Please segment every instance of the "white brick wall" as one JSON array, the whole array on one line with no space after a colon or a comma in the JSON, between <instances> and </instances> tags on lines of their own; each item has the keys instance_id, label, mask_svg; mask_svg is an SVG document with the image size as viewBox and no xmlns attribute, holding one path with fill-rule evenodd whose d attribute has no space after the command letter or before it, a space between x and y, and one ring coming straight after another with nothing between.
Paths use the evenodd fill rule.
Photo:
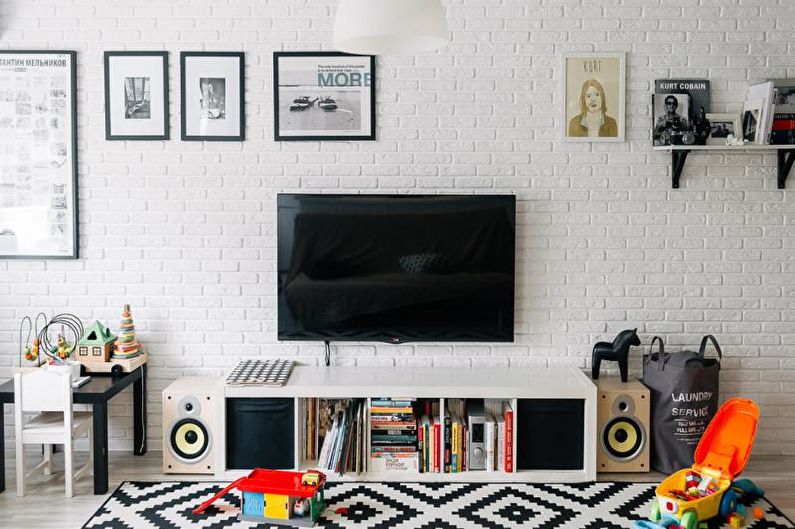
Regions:
<instances>
[{"instance_id":1,"label":"white brick wall","mask_svg":"<svg viewBox=\"0 0 795 529\"><path fill-rule=\"evenodd\" d=\"M132 304L140 339L151 354L150 441L159 448L160 389L182 374L219 374L243 355L285 356L316 364L323 357L320 344L277 344L275 337L275 193L279 191L516 193L519 200L517 335L515 344L497 346L428 344L394 346L366 344L336 346L336 362L385 365L588 365L591 345L626 327L639 327L645 347L656 333L671 347L696 345L704 332L716 334L725 351L722 394L757 398L764 414L756 450L769 453L795 453L795 221L794 176L785 192L775 188L775 156L767 154L700 154L689 157L680 190L670 189L670 158L651 152L648 128L652 79L670 76L711 78L713 111L739 111L748 82L795 75L795 5L785 0L445 0L453 43L438 54L378 58L378 141L357 143L272 142L271 55L274 50L329 50L335 0L184 0L167 2L32 0L1 0L0 47L78 49L81 259L77 261L0 261L0 378L9 377L16 361L18 321L24 314L69 310L116 325L123 302ZM155 142L108 142L104 140L102 51L165 48L170 54L172 137L179 138L179 50L242 50L246 52L248 140L243 143ZM627 143L560 143L561 57L567 51L627 52ZM130 394L112 405L111 448L131 447Z\"/></svg>"}]
</instances>

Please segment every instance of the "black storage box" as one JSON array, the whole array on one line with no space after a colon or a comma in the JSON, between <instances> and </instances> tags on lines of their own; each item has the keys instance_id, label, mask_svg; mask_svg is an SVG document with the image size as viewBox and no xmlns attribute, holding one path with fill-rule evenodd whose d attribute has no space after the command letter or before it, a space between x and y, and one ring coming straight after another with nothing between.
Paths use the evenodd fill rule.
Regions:
<instances>
[{"instance_id":1,"label":"black storage box","mask_svg":"<svg viewBox=\"0 0 795 529\"><path fill-rule=\"evenodd\" d=\"M251 469L255 468L278 469L290 469L294 467L294 413L294 398L226 398L226 456L228 469Z\"/></svg>"},{"instance_id":2,"label":"black storage box","mask_svg":"<svg viewBox=\"0 0 795 529\"><path fill-rule=\"evenodd\" d=\"M580 470L584 468L584 399L519 399L518 404L516 448L517 448L517 470Z\"/></svg>"}]
</instances>

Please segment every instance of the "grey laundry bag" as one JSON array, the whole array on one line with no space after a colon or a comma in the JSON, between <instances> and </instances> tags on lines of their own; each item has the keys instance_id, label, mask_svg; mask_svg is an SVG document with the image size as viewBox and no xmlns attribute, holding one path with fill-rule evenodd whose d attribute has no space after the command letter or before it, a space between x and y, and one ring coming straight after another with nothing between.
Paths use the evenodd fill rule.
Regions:
<instances>
[{"instance_id":1,"label":"grey laundry bag","mask_svg":"<svg viewBox=\"0 0 795 529\"><path fill-rule=\"evenodd\" d=\"M651 403L651 467L658 471L668 473L692 466L696 447L707 426L717 411L719 402L719 377L722 352L714 336L705 335L698 351L665 352L662 339L656 335L652 341L649 354L643 356L643 383L650 389ZM705 358L705 351L709 340L714 346L719 358ZM659 352L653 352L655 342L659 344Z\"/></svg>"}]
</instances>

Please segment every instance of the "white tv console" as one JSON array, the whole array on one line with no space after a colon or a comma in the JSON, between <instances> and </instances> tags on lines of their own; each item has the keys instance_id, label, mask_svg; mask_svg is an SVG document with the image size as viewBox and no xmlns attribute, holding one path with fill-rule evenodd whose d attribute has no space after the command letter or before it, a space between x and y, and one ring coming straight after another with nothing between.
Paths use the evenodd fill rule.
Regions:
<instances>
[{"instance_id":1,"label":"white tv console","mask_svg":"<svg viewBox=\"0 0 795 529\"><path fill-rule=\"evenodd\" d=\"M515 482L582 482L596 480L596 385L578 368L504 368L500 367L478 368L436 367L356 367L340 366L320 367L296 366L287 384L282 387L250 386L224 386L225 399L268 398L294 398L294 468L304 470L312 467L313 462L301 461L301 406L304 398L404 398L408 397L439 398L442 417L446 398L481 398L509 400L514 411L514 472L467 471L459 473L415 473L379 472L328 474L330 480L371 481ZM533 420L527 413L523 417L519 409L536 402L572 403L578 406L582 405L581 443L583 454L572 454L582 462L581 468L564 470L551 468L517 469L517 452L526 440L519 436L519 422ZM217 456L219 476L233 478L246 474L248 470L226 470L226 433L221 431ZM537 435L544 436L543 424L532 425L539 428ZM525 437L532 435L525 426Z\"/></svg>"}]
</instances>

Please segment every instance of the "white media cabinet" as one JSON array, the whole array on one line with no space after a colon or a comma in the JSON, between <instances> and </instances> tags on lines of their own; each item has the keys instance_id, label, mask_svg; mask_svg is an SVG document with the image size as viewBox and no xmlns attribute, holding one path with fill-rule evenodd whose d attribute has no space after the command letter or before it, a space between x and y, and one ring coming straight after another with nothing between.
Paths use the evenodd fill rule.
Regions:
<instances>
[{"instance_id":1,"label":"white media cabinet","mask_svg":"<svg viewBox=\"0 0 795 529\"><path fill-rule=\"evenodd\" d=\"M510 400L514 413L514 472L467 471L459 473L374 472L337 474L328 472L329 480L376 481L508 482L582 482L596 480L596 385L578 368L517 368L395 367L346 367L340 366L320 367L296 366L287 384L282 387L250 386L224 386L225 399L270 398L294 398L294 469L311 469L315 463L301 460L301 408L304 398L438 398L440 402L440 416L444 416L445 398L475 398ZM581 460L581 468L564 470L551 468L517 469L517 453L532 435L544 436L545 432L542 418L528 430L532 417L519 409L535 402L556 402L581 404L582 425L574 425L583 439L574 440L582 447L582 454L572 454L574 460ZM229 479L246 474L249 469L226 470L226 430L220 432L221 442L216 445L217 476ZM528 421L523 440L520 435L519 421Z\"/></svg>"}]
</instances>

